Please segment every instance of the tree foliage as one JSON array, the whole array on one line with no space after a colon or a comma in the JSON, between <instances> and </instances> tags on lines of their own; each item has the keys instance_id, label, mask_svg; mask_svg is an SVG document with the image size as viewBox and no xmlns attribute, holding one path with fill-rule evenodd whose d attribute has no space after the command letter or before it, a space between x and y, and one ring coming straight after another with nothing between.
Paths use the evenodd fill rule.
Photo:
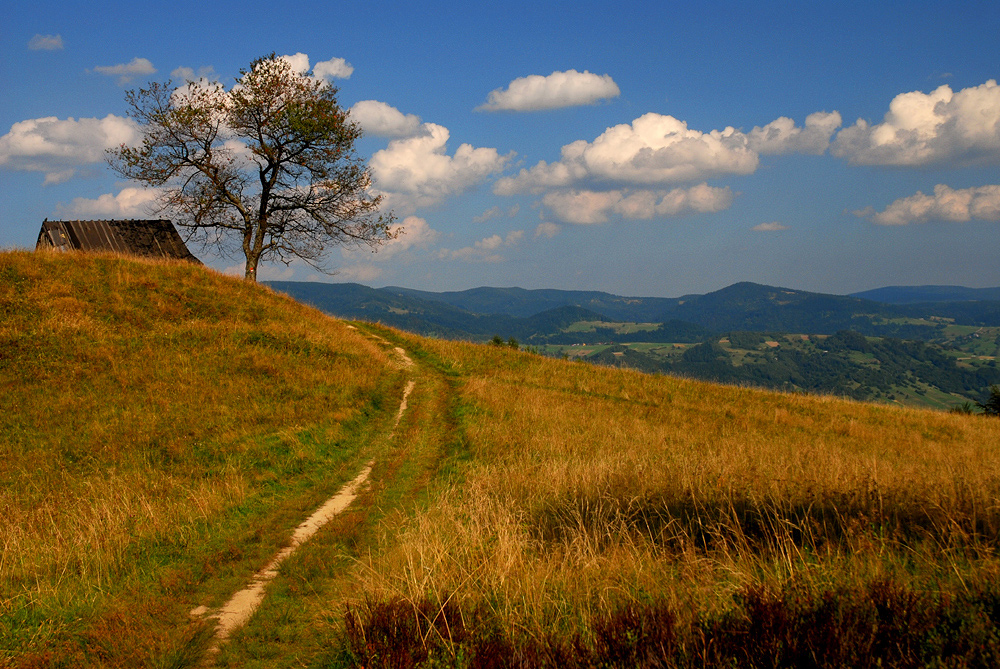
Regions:
<instances>
[{"instance_id":1,"label":"tree foliage","mask_svg":"<svg viewBox=\"0 0 1000 669\"><path fill-rule=\"evenodd\" d=\"M977 402L977 403L983 414L987 415L1000 417L1000 385L994 385L996 384L990 386L989 390L990 394L989 398L984 402Z\"/></svg>"},{"instance_id":2,"label":"tree foliage","mask_svg":"<svg viewBox=\"0 0 1000 669\"><path fill-rule=\"evenodd\" d=\"M121 146L109 152L109 164L121 176L160 190L162 207L188 234L188 240L218 249L224 255L243 255L246 279L255 280L259 262L277 260L286 264L298 258L326 272L325 258L329 248L340 245L364 245L375 247L396 237L392 214L379 215L380 196L372 194L369 169L354 147L362 132L337 102L337 89L322 80L294 71L287 61L273 54L254 61L229 90L217 82L195 81L176 88L170 82L128 92L129 113L140 125L144 141L138 146Z\"/></svg>"}]
</instances>

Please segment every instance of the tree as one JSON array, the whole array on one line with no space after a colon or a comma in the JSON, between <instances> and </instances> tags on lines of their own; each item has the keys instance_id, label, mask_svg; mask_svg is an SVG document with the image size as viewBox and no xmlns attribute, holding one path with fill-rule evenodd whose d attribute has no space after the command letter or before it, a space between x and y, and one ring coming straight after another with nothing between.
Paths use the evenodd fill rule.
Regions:
<instances>
[{"instance_id":1,"label":"tree","mask_svg":"<svg viewBox=\"0 0 1000 669\"><path fill-rule=\"evenodd\" d=\"M337 102L337 89L322 80L294 71L288 61L273 54L254 61L228 91L219 83L196 81L176 88L169 82L127 92L128 114L140 124L143 139L140 146L121 146L108 152L108 162L117 174L161 190L160 205L187 233L187 239L225 254L245 257L245 278L255 281L259 262L276 260L287 264L298 257L324 272L326 251L337 245L366 245L374 248L398 235L392 214L378 215L381 196L372 195L369 169L354 147L362 132Z\"/></svg>"},{"instance_id":2,"label":"tree","mask_svg":"<svg viewBox=\"0 0 1000 669\"><path fill-rule=\"evenodd\" d=\"M990 393L990 397L984 402L976 402L984 415L995 416L1000 417L1000 386L996 385L992 385L989 389Z\"/></svg>"}]
</instances>

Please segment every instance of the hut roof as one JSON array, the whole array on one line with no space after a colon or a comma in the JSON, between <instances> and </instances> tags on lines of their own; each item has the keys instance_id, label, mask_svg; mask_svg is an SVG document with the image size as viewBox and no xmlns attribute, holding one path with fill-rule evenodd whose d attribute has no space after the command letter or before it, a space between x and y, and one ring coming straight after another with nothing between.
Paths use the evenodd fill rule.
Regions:
<instances>
[{"instance_id":1,"label":"hut roof","mask_svg":"<svg viewBox=\"0 0 1000 669\"><path fill-rule=\"evenodd\" d=\"M200 263L187 247L170 220L99 220L43 221L35 250L46 248L59 250L110 251L139 256L182 259Z\"/></svg>"}]
</instances>

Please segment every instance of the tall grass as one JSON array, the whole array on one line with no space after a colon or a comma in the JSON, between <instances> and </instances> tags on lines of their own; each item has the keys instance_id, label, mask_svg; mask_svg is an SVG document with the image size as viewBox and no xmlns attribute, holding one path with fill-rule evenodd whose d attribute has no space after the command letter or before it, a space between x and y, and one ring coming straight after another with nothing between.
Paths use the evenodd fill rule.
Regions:
<instances>
[{"instance_id":1,"label":"tall grass","mask_svg":"<svg viewBox=\"0 0 1000 669\"><path fill-rule=\"evenodd\" d=\"M799 621L823 601L836 601L847 608L885 596L898 604L911 594L922 602L986 593L984 601L995 602L1000 564L996 550L1000 532L1000 420L855 403L831 398L773 393L552 361L524 354L437 342L428 345L463 378L464 426L473 457L462 479L425 510L385 535L384 554L365 566L368 601L356 604L348 618L349 635L361 660L379 657L360 641L380 633L380 622L397 601L421 627L414 646L468 655L501 639L513 649L545 648L536 663L559 665L548 652L558 649L582 662L610 630L666 615L689 654L724 637L757 606ZM468 636L474 628L494 630L488 638ZM469 633L456 636L444 629L458 626Z\"/></svg>"},{"instance_id":2,"label":"tall grass","mask_svg":"<svg viewBox=\"0 0 1000 669\"><path fill-rule=\"evenodd\" d=\"M122 606L137 592L150 592L150 601L172 599L175 610L229 563L252 562L282 539L271 518L285 504L296 506L293 515L339 485L345 464L358 455L358 434L389 420L393 407L384 402L403 383L387 354L355 331L269 290L183 263L150 262L107 255L7 252L0 254L0 518L0 661L46 651L97 623L105 611Z\"/></svg>"}]
</instances>

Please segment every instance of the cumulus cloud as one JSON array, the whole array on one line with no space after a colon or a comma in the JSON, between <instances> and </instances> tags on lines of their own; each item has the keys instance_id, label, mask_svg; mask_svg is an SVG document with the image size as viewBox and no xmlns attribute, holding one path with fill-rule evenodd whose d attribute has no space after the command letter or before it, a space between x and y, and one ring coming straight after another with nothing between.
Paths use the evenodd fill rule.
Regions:
<instances>
[{"instance_id":1,"label":"cumulus cloud","mask_svg":"<svg viewBox=\"0 0 1000 669\"><path fill-rule=\"evenodd\" d=\"M760 232L772 232L783 231L789 229L787 226L779 222L775 221L773 222L769 222L761 223L751 228L753 231Z\"/></svg>"},{"instance_id":2,"label":"cumulus cloud","mask_svg":"<svg viewBox=\"0 0 1000 669\"><path fill-rule=\"evenodd\" d=\"M807 116L804 127L797 127L791 118L781 117L762 127L755 127L748 135L748 146L760 154L775 154L802 153L819 155L825 152L829 146L831 137L842 124L841 115L835 111L830 113L824 112L816 112Z\"/></svg>"},{"instance_id":3,"label":"cumulus cloud","mask_svg":"<svg viewBox=\"0 0 1000 669\"><path fill-rule=\"evenodd\" d=\"M355 69L344 58L333 58L327 61L317 62L312 68L312 77L328 81L334 78L349 78ZM279 58L290 64L292 71L302 74L308 74L310 70L310 63L308 55L304 53L298 52L292 55L283 55Z\"/></svg>"},{"instance_id":4,"label":"cumulus cloud","mask_svg":"<svg viewBox=\"0 0 1000 669\"><path fill-rule=\"evenodd\" d=\"M316 63L313 69L313 75L318 78L329 80L334 78L347 79L353 74L354 69L352 65L342 58L333 58L329 60Z\"/></svg>"},{"instance_id":5,"label":"cumulus cloud","mask_svg":"<svg viewBox=\"0 0 1000 669\"><path fill-rule=\"evenodd\" d=\"M533 111L593 104L600 100L620 96L619 88L609 75L597 75L588 71L580 72L572 69L564 72L557 71L547 76L533 75L513 80L506 89L497 89L489 93L487 102L476 108L483 111Z\"/></svg>"},{"instance_id":6,"label":"cumulus cloud","mask_svg":"<svg viewBox=\"0 0 1000 669\"><path fill-rule=\"evenodd\" d=\"M711 213L726 209L731 205L734 195L728 187L718 188L703 183L689 188L676 188L668 191L660 190L618 190L602 191L580 190L563 190L548 192L541 202L552 212L553 216L566 223L583 224L596 224L606 222L612 213L627 219L650 219L654 217L665 217L693 213Z\"/></svg>"},{"instance_id":7,"label":"cumulus cloud","mask_svg":"<svg viewBox=\"0 0 1000 669\"><path fill-rule=\"evenodd\" d=\"M366 134L383 137L394 138L412 137L421 133L422 127L421 119L417 116L412 114L404 114L397 109L383 102L372 100L364 100L357 103L350 108L350 117L360 125Z\"/></svg>"},{"instance_id":8,"label":"cumulus cloud","mask_svg":"<svg viewBox=\"0 0 1000 669\"><path fill-rule=\"evenodd\" d=\"M931 221L967 222L973 219L1000 221L1000 185L991 185L962 189L953 189L946 185L940 184L935 186L933 195L926 195L919 191L914 195L894 201L883 212L877 212L871 207L853 212L857 216L864 217L878 224L885 225L903 225Z\"/></svg>"},{"instance_id":9,"label":"cumulus cloud","mask_svg":"<svg viewBox=\"0 0 1000 669\"><path fill-rule=\"evenodd\" d=\"M154 189L128 187L121 190L117 195L103 194L96 199L76 198L68 205L60 203L56 208L56 213L59 217L67 219L137 218L143 218L149 216L156 208L156 202L159 195L158 191Z\"/></svg>"},{"instance_id":10,"label":"cumulus cloud","mask_svg":"<svg viewBox=\"0 0 1000 669\"><path fill-rule=\"evenodd\" d=\"M288 63L294 73L304 74L308 73L310 69L309 59L308 55L300 52L293 55L283 55L278 58Z\"/></svg>"},{"instance_id":11,"label":"cumulus cloud","mask_svg":"<svg viewBox=\"0 0 1000 669\"><path fill-rule=\"evenodd\" d=\"M42 172L46 174L46 183L60 183L73 176L78 166L103 161L107 149L126 144L133 144L139 141L138 125L130 119L109 114L104 119L90 118L60 120L54 116L22 121L13 124L9 132L0 138L0 167L17 170Z\"/></svg>"},{"instance_id":12,"label":"cumulus cloud","mask_svg":"<svg viewBox=\"0 0 1000 669\"><path fill-rule=\"evenodd\" d=\"M46 35L36 34L28 41L28 48L31 50L62 50L64 46L61 35Z\"/></svg>"},{"instance_id":13,"label":"cumulus cloud","mask_svg":"<svg viewBox=\"0 0 1000 669\"><path fill-rule=\"evenodd\" d=\"M494 263L504 261L503 256L499 253L503 248L515 246L523 239L524 234L522 230L511 231L505 238L495 234L476 242L472 246L454 250L442 249L437 256L443 260L459 260L467 262L487 262Z\"/></svg>"},{"instance_id":14,"label":"cumulus cloud","mask_svg":"<svg viewBox=\"0 0 1000 669\"><path fill-rule=\"evenodd\" d=\"M853 164L867 165L917 166L954 160L961 163L992 162L1000 159L1000 88L995 80L990 80L981 85L954 92L945 84L927 94L917 91L897 95L892 101L882 123L873 125L862 119L839 132L831 148L833 155L844 158Z\"/></svg>"},{"instance_id":15,"label":"cumulus cloud","mask_svg":"<svg viewBox=\"0 0 1000 669\"><path fill-rule=\"evenodd\" d=\"M530 169L522 169L518 175L498 180L494 189L497 194L506 195L525 192L540 192L550 188L565 187L584 180L615 183L652 185L689 182L725 174L751 174L758 167L758 154L750 147L747 135L731 127L706 133L688 128L686 123L671 116L648 113L628 124L619 125L608 129L592 142L579 140L563 147L560 161L552 164L542 161Z\"/></svg>"},{"instance_id":16,"label":"cumulus cloud","mask_svg":"<svg viewBox=\"0 0 1000 669\"><path fill-rule=\"evenodd\" d=\"M501 171L512 156L501 156L495 148L475 148L468 144L461 144L451 157L445 151L450 134L446 127L426 122L420 135L391 141L386 149L376 152L369 161L376 188L387 196L391 208L411 212L416 208L436 204L448 196L462 192L480 184L491 175Z\"/></svg>"},{"instance_id":17,"label":"cumulus cloud","mask_svg":"<svg viewBox=\"0 0 1000 669\"><path fill-rule=\"evenodd\" d=\"M136 57L130 62L126 64L120 64L112 66L97 66L92 70L102 75L116 77L119 84L126 84L139 76L155 74L157 70L148 59Z\"/></svg>"}]
</instances>

